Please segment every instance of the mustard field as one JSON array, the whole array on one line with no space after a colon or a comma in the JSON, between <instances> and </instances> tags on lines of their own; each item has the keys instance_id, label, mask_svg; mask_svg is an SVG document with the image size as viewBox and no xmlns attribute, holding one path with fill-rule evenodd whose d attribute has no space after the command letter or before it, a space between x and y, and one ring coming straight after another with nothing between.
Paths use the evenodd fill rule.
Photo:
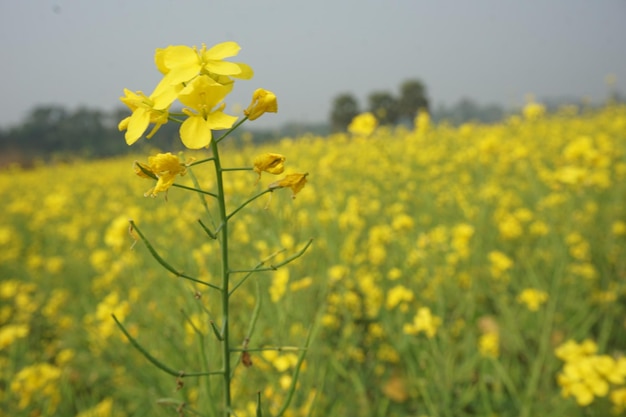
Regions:
<instances>
[{"instance_id":1,"label":"mustard field","mask_svg":"<svg viewBox=\"0 0 626 417\"><path fill-rule=\"evenodd\" d=\"M223 166L251 166L258 155L271 151L285 155L286 174L293 167L309 174L307 185L292 198L290 190L275 190L247 204L229 223L230 260L233 270L244 271L261 264L271 267L237 285L229 314L230 342L241 350L233 355L233 414L255 417L259 399L264 416L280 414L286 397L292 398L285 416L606 416L626 413L626 106L611 105L600 110L565 109L548 116L540 105L528 105L521 114L496 125L434 125L422 114L415 129L380 127L367 137L345 134L288 138L264 146L220 144ZM219 273L219 243L206 234L199 222L212 223L210 199L176 186L154 198L143 196L155 183L134 173L133 161L147 161L147 155L0 171L0 414L7 416L207 416L221 414L218 379L192 374L213 371L219 354L215 328L222 320L215 291L165 269L155 255L179 272L216 285ZM226 172L225 190L231 210L268 187L276 177L251 171ZM175 180L178 185L211 190L216 183L208 166L199 164ZM146 355L182 373L176 378L154 365ZM207 158L205 151L187 151L180 160ZM301 251L312 238L312 244L292 263L270 270ZM142 350L135 347L112 318L113 313ZM137 237L139 229L152 247Z\"/></svg>"}]
</instances>

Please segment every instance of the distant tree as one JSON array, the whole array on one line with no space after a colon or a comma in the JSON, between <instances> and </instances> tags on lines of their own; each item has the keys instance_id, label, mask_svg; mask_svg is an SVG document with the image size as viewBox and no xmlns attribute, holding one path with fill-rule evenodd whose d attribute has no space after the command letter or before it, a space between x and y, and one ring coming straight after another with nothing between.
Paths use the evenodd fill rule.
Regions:
<instances>
[{"instance_id":1,"label":"distant tree","mask_svg":"<svg viewBox=\"0 0 626 417\"><path fill-rule=\"evenodd\" d=\"M484 106L477 103L473 100L468 98L462 98L455 104L448 108L440 104L433 113L433 118L435 122L446 121L454 125L459 125L470 121L486 123L493 123L502 120L505 116L506 112L501 106L493 104Z\"/></svg>"},{"instance_id":2,"label":"distant tree","mask_svg":"<svg viewBox=\"0 0 626 417\"><path fill-rule=\"evenodd\" d=\"M358 103L352 94L348 93L344 93L339 95L334 99L330 116L331 122L331 128L333 132L345 131L347 127L354 117L360 113Z\"/></svg>"},{"instance_id":3,"label":"distant tree","mask_svg":"<svg viewBox=\"0 0 626 417\"><path fill-rule=\"evenodd\" d=\"M391 93L383 91L372 92L368 97L368 110L375 115L381 125L397 124L399 117L398 106L398 102Z\"/></svg>"},{"instance_id":4,"label":"distant tree","mask_svg":"<svg viewBox=\"0 0 626 417\"><path fill-rule=\"evenodd\" d=\"M419 110L422 109L429 110L429 101L427 97L425 85L420 80L412 79L402 83L400 87L400 97L398 101L398 108L399 118L412 123Z\"/></svg>"}]
</instances>

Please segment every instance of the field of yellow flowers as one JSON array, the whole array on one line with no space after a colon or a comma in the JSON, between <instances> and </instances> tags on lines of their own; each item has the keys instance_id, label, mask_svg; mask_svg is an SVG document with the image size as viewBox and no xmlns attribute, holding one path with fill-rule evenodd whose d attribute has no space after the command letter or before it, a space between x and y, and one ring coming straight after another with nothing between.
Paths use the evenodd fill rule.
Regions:
<instances>
[{"instance_id":1,"label":"field of yellow flowers","mask_svg":"<svg viewBox=\"0 0 626 417\"><path fill-rule=\"evenodd\" d=\"M249 351L235 369L234 411L239 417L256 415L258 393L265 415L276 414L295 377L299 377L287 416L601 416L625 413L626 401L626 106L610 105L599 111L568 108L547 116L540 105L529 105L522 114L495 125L432 125L422 113L414 130L380 128L368 137L339 134L323 137L305 136L262 146L227 146L221 156L228 166L251 166L257 154L280 151L290 163L309 173L307 186L292 199L290 193L269 193L248 205L230 227L233 268L247 269L263 261L279 263L314 239L306 254L283 268L255 275L242 285L231 309L232 340L235 345L278 346L282 349ZM6 416L170 416L215 415L215 381L207 378L174 377L162 371L128 341L111 316L112 312L153 359L186 373L204 369L216 354L211 320L218 314L211 288L200 287L165 270L129 227L131 218L149 240L155 252L172 267L211 282L219 266L216 242L208 238L196 220L205 216L202 197L175 187L153 199L142 196L154 183L134 175L133 160L146 161L148 154L111 160L39 167L31 170L9 169L0 172L0 405ZM273 181L250 171L232 171L225 185L235 207ZM214 179L199 167L177 180L179 184L212 187ZM303 364L299 364L299 349L311 337ZM204 157L201 151L188 151L181 159ZM256 329L248 341L251 319Z\"/></svg>"}]
</instances>

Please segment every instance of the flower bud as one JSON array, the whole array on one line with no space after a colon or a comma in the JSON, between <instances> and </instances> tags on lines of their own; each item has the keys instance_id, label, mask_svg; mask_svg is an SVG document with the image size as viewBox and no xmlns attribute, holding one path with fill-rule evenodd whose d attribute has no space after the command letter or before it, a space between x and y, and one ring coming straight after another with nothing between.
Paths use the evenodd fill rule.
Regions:
<instances>
[{"instance_id":1,"label":"flower bud","mask_svg":"<svg viewBox=\"0 0 626 417\"><path fill-rule=\"evenodd\" d=\"M249 107L245 111L244 109L244 113L248 118L250 120L254 120L258 118L265 113L268 112L276 113L278 109L277 104L277 100L275 94L267 90L259 88L253 94L252 101Z\"/></svg>"}]
</instances>

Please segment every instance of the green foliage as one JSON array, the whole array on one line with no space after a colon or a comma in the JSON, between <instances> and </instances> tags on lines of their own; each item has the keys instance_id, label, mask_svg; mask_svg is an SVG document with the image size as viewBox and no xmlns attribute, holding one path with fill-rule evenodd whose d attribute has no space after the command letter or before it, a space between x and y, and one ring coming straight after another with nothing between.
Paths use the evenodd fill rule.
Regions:
<instances>
[{"instance_id":1,"label":"green foliage","mask_svg":"<svg viewBox=\"0 0 626 417\"><path fill-rule=\"evenodd\" d=\"M352 119L360 112L357 100L351 93L344 93L337 96L333 101L330 117L331 127L334 132L345 131Z\"/></svg>"}]
</instances>

